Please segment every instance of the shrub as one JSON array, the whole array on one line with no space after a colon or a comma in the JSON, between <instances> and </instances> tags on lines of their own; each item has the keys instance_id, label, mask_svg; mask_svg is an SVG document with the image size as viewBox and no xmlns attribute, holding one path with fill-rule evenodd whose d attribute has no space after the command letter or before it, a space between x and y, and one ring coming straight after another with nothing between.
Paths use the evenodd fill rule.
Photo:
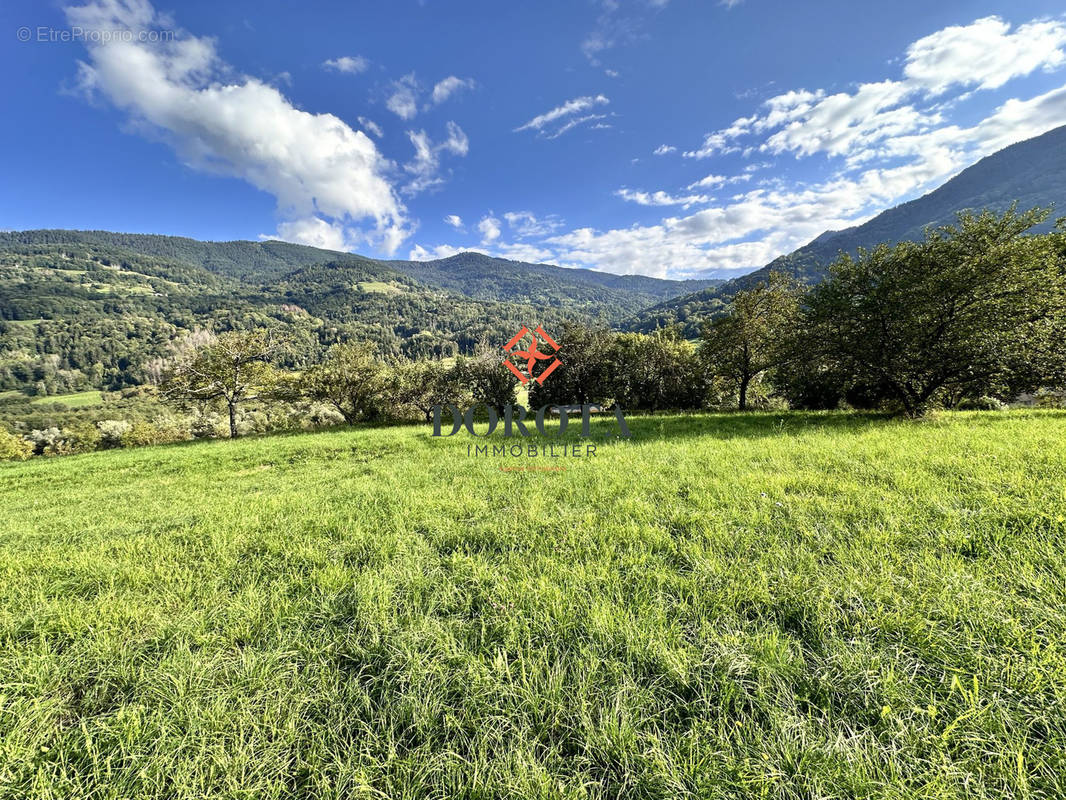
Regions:
<instances>
[{"instance_id":1,"label":"shrub","mask_svg":"<svg viewBox=\"0 0 1066 800\"><path fill-rule=\"evenodd\" d=\"M158 445L187 440L189 436L188 432L173 422L166 420L161 420L154 423L139 421L133 424L123 437L122 442L124 446L131 447Z\"/></svg>"},{"instance_id":2,"label":"shrub","mask_svg":"<svg viewBox=\"0 0 1066 800\"><path fill-rule=\"evenodd\" d=\"M961 410L984 411L997 411L1004 410L1007 406L997 398L989 396L982 396L977 398L964 400L957 406Z\"/></svg>"},{"instance_id":3,"label":"shrub","mask_svg":"<svg viewBox=\"0 0 1066 800\"><path fill-rule=\"evenodd\" d=\"M0 429L0 460L16 460L21 461L27 459L33 455L33 445L21 437Z\"/></svg>"},{"instance_id":4,"label":"shrub","mask_svg":"<svg viewBox=\"0 0 1066 800\"><path fill-rule=\"evenodd\" d=\"M100 448L107 449L122 447L124 443L123 439L132 427L130 423L124 420L103 420L97 423L97 427L100 433Z\"/></svg>"}]
</instances>

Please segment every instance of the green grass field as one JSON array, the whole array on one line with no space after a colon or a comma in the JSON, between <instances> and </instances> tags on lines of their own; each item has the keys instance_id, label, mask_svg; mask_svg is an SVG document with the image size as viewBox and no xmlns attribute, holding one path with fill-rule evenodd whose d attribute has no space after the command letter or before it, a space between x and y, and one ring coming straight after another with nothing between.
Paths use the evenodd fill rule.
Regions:
<instances>
[{"instance_id":1,"label":"green grass field","mask_svg":"<svg viewBox=\"0 0 1066 800\"><path fill-rule=\"evenodd\" d=\"M32 399L31 403L35 405L44 405L57 403L70 408L80 408L98 405L103 402L103 395L98 389L62 395L43 396Z\"/></svg>"},{"instance_id":2,"label":"green grass field","mask_svg":"<svg viewBox=\"0 0 1066 800\"><path fill-rule=\"evenodd\" d=\"M0 465L0 798L597 798L1062 797L1066 795L1066 418L1062 411L943 415L920 423L849 414L709 415L631 419L632 441L600 445L596 457L562 461L565 471L502 471L527 460L467 457L467 435L433 441L422 426L356 430L116 451Z\"/></svg>"}]
</instances>

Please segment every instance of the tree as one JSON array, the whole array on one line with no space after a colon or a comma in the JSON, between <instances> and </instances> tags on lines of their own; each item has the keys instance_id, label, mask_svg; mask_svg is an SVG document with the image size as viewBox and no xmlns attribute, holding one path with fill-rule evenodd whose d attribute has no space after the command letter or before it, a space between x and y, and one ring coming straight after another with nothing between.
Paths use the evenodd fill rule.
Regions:
<instances>
[{"instance_id":1,"label":"tree","mask_svg":"<svg viewBox=\"0 0 1066 800\"><path fill-rule=\"evenodd\" d=\"M612 399L614 390L612 383L611 362L615 334L603 328L593 328L578 324L566 324L557 340L561 348L556 354L561 364L542 385L533 381L528 384L530 405L537 407L549 404L603 404Z\"/></svg>"},{"instance_id":2,"label":"tree","mask_svg":"<svg viewBox=\"0 0 1066 800\"><path fill-rule=\"evenodd\" d=\"M473 397L457 366L441 360L419 360L401 361L394 368L393 398L399 408L413 409L421 413L428 422L432 417L433 407L452 404L461 409L473 403Z\"/></svg>"},{"instance_id":3,"label":"tree","mask_svg":"<svg viewBox=\"0 0 1066 800\"><path fill-rule=\"evenodd\" d=\"M885 400L896 402L908 416L918 417L937 402L948 405L986 395L1008 395L1037 387L1054 376L1056 353L1061 364L1061 313L1066 294L1066 271L1062 234L1027 237L1024 233L1047 218L1047 210L1035 209L1019 214L1013 208L1004 213L961 214L956 225L927 231L924 241L860 251L858 258L844 256L831 267L830 278L812 292L808 303L809 351L848 374L853 382L880 389Z\"/></svg>"},{"instance_id":4,"label":"tree","mask_svg":"<svg viewBox=\"0 0 1066 800\"><path fill-rule=\"evenodd\" d=\"M268 330L262 329L229 332L221 335L212 343L202 347L188 358L175 364L162 386L162 397L170 403L181 406L221 402L227 407L231 439L237 437L236 414L241 403L253 401L268 392L274 381L274 370L269 361L275 347Z\"/></svg>"},{"instance_id":5,"label":"tree","mask_svg":"<svg viewBox=\"0 0 1066 800\"><path fill-rule=\"evenodd\" d=\"M705 326L702 335L701 353L711 375L724 377L735 385L738 396L738 406L741 411L747 410L749 389L770 369L783 365L792 357L799 318L800 289L790 277L776 272L750 290L738 292L733 300L728 314Z\"/></svg>"},{"instance_id":6,"label":"tree","mask_svg":"<svg viewBox=\"0 0 1066 800\"><path fill-rule=\"evenodd\" d=\"M652 410L700 408L704 403L707 391L707 383L695 347L681 337L679 329L672 327L659 330L650 335L636 333L620 334L614 337L610 358L614 402L628 410Z\"/></svg>"},{"instance_id":7,"label":"tree","mask_svg":"<svg viewBox=\"0 0 1066 800\"><path fill-rule=\"evenodd\" d=\"M387 415L391 375L389 368L378 356L375 346L365 342L350 342L335 345L330 349L324 362L313 367L305 373L302 381L303 391L309 398L330 404L340 412L349 425L360 421L381 419Z\"/></svg>"},{"instance_id":8,"label":"tree","mask_svg":"<svg viewBox=\"0 0 1066 800\"><path fill-rule=\"evenodd\" d=\"M456 378L476 403L484 403L498 409L516 402L518 384L514 375L503 363L503 352L490 348L481 342L473 357L459 357L456 363Z\"/></svg>"}]
</instances>

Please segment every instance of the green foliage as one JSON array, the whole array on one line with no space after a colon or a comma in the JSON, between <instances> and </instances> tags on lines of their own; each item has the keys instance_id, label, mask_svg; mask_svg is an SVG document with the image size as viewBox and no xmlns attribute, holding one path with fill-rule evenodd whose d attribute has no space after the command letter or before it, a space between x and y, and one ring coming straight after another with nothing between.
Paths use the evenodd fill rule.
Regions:
<instances>
[{"instance_id":1,"label":"green foliage","mask_svg":"<svg viewBox=\"0 0 1066 800\"><path fill-rule=\"evenodd\" d=\"M627 410L659 410L703 407L707 389L707 381L695 347L681 338L675 329L660 330L653 334L620 334L580 325L565 326L558 340L560 365L544 384L531 383L529 392L530 404L536 407L551 404L619 404Z\"/></svg>"},{"instance_id":2,"label":"green foliage","mask_svg":"<svg viewBox=\"0 0 1066 800\"><path fill-rule=\"evenodd\" d=\"M807 329L802 347L808 358L823 363L823 371L862 386L875 397L896 402L906 413L916 417L935 404L950 405L986 395L1011 397L1022 391L1032 391L1061 374L1064 355L1060 344L1066 328L1066 248L1061 234L1033 237L1022 234L1047 217L1047 212L1036 209L1023 213L960 215L958 225L929 231L924 242L879 247L854 259L844 255L831 269L831 278L813 290L808 300Z\"/></svg>"},{"instance_id":3,"label":"green foliage","mask_svg":"<svg viewBox=\"0 0 1066 800\"><path fill-rule=\"evenodd\" d=\"M460 385L462 397L469 396L473 402L485 403L497 409L516 402L518 385L514 375L502 362L503 352L484 345L472 358L459 357L455 366L455 381Z\"/></svg>"},{"instance_id":4,"label":"green foliage","mask_svg":"<svg viewBox=\"0 0 1066 800\"><path fill-rule=\"evenodd\" d=\"M329 352L324 362L311 368L301 378L301 389L310 399L329 404L342 414L347 424L384 419L389 413L390 370L379 357L375 347L368 343L348 343L335 345Z\"/></svg>"},{"instance_id":5,"label":"green foliage","mask_svg":"<svg viewBox=\"0 0 1066 800\"><path fill-rule=\"evenodd\" d=\"M215 403L223 404L228 414L230 438L238 436L237 412L241 405L270 392L277 380L277 373L269 361L278 349L268 330L256 330L228 332L190 356L189 360L176 362L162 387L162 396L165 401L179 408L194 406L205 408Z\"/></svg>"},{"instance_id":6,"label":"green foliage","mask_svg":"<svg viewBox=\"0 0 1066 800\"><path fill-rule=\"evenodd\" d=\"M33 455L33 447L31 443L27 441L22 437L0 429L0 461L9 460L25 460Z\"/></svg>"},{"instance_id":7,"label":"green foliage","mask_svg":"<svg viewBox=\"0 0 1066 800\"><path fill-rule=\"evenodd\" d=\"M799 312L800 290L793 280L781 273L771 273L767 281L737 294L733 300L728 315L715 320L704 328L701 350L709 375L725 378L734 385L740 411L747 410L749 389L769 370L782 366L795 355L800 316Z\"/></svg>"},{"instance_id":8,"label":"green foliage","mask_svg":"<svg viewBox=\"0 0 1066 800\"><path fill-rule=\"evenodd\" d=\"M407 360L397 363L394 368L395 378L393 386L396 416L404 416L404 409L411 409L416 415L428 420L431 416L433 407L452 404L459 408L466 408L475 401L470 386L454 363L441 360Z\"/></svg>"}]
</instances>

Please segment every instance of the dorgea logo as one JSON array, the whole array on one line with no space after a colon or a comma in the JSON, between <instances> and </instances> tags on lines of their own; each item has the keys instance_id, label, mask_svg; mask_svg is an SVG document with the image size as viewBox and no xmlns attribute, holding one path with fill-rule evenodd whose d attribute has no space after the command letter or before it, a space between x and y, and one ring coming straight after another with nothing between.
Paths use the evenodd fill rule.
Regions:
<instances>
[{"instance_id":1,"label":"dorgea logo","mask_svg":"<svg viewBox=\"0 0 1066 800\"><path fill-rule=\"evenodd\" d=\"M525 325L503 348L508 355L503 362L525 386L531 380L535 380L537 384L542 385L546 379L561 363L555 355L560 346L539 326L532 333ZM546 361L551 362L538 372L535 368L538 361ZM524 349L519 349L519 345L528 337L532 342ZM544 344L551 352L539 350L539 344ZM514 362L514 358L518 358L519 366Z\"/></svg>"}]
</instances>

